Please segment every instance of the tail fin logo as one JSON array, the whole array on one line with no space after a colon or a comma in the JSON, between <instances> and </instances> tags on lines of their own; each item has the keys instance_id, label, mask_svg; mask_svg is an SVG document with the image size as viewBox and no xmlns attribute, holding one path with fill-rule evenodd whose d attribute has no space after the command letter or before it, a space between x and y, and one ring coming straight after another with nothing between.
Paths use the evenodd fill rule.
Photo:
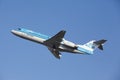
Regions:
<instances>
[{"instance_id":1,"label":"tail fin logo","mask_svg":"<svg viewBox=\"0 0 120 80\"><path fill-rule=\"evenodd\" d=\"M93 40L88 42L89 43L83 44L86 46L92 49L100 48L98 49L103 50L103 45L107 40L102 39L102 40L97 41Z\"/></svg>"},{"instance_id":2,"label":"tail fin logo","mask_svg":"<svg viewBox=\"0 0 120 80\"><path fill-rule=\"evenodd\" d=\"M93 41L89 41L88 43L84 44L86 46L90 48L95 49L95 45L94 44L95 40L91 40Z\"/></svg>"}]
</instances>

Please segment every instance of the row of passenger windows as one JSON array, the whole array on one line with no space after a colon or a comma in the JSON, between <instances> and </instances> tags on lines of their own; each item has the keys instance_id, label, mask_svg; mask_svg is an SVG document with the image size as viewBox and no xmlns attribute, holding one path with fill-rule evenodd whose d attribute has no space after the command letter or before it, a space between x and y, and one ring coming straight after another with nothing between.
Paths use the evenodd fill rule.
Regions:
<instances>
[{"instance_id":1,"label":"row of passenger windows","mask_svg":"<svg viewBox=\"0 0 120 80\"><path fill-rule=\"evenodd\" d=\"M18 28L18 30L25 33L29 35L35 36L47 39L51 38L47 36L33 31L21 28Z\"/></svg>"}]
</instances>

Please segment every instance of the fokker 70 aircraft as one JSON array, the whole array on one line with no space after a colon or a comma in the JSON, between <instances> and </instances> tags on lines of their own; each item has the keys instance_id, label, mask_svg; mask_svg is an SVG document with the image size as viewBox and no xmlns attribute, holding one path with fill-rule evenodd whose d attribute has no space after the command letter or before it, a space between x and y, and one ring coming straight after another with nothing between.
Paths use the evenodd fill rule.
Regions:
<instances>
[{"instance_id":1,"label":"fokker 70 aircraft","mask_svg":"<svg viewBox=\"0 0 120 80\"><path fill-rule=\"evenodd\" d=\"M87 43L82 45L76 44L65 39L64 40L64 36L66 32L67 31L62 30L55 35L51 37L49 36L47 36L43 34L35 32L34 31L22 28L19 28L15 30L11 30L12 33L22 38L36 42L44 45L48 47L48 48L51 52L56 58L60 59L61 55L60 51L61 52L69 52L77 54L89 54L87 55L93 54L93 52L96 48L100 48L98 49L103 50L103 44L108 40L104 40L104 39L96 41L97 40L91 40L91 41Z\"/></svg>"}]
</instances>

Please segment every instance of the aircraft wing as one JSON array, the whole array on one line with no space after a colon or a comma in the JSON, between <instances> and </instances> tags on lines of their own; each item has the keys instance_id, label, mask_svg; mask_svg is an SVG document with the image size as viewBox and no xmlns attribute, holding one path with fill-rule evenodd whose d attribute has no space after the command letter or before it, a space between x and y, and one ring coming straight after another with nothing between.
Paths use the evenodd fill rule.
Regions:
<instances>
[{"instance_id":1,"label":"aircraft wing","mask_svg":"<svg viewBox=\"0 0 120 80\"><path fill-rule=\"evenodd\" d=\"M55 49L51 48L48 48L51 52L56 58L60 59L61 55L61 53L59 53L59 51Z\"/></svg>"},{"instance_id":2,"label":"aircraft wing","mask_svg":"<svg viewBox=\"0 0 120 80\"><path fill-rule=\"evenodd\" d=\"M45 45L50 47L56 49L59 47L60 43L62 40L66 32L67 31L62 30L54 36L49 39L45 41L44 42Z\"/></svg>"}]
</instances>

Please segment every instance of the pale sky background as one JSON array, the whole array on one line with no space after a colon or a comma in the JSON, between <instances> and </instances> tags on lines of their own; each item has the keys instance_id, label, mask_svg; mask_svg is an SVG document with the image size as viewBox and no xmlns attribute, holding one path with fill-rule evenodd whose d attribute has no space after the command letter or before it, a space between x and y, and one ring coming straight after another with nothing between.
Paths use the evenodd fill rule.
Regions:
<instances>
[{"instance_id":1,"label":"pale sky background","mask_svg":"<svg viewBox=\"0 0 120 80\"><path fill-rule=\"evenodd\" d=\"M120 24L120 0L0 0L0 32L1 36L0 41L0 80L120 80ZM30 29L44 34L52 36L61 30L66 30L67 32L65 36L65 39L72 41L79 44L83 44L93 39L99 40L100 39L106 39L108 40L104 46L104 51L96 50L94 55L78 55L66 53L62 53L62 58L59 60L54 57L47 48L42 45L22 39L13 35L10 31L20 27Z\"/></svg>"}]
</instances>

